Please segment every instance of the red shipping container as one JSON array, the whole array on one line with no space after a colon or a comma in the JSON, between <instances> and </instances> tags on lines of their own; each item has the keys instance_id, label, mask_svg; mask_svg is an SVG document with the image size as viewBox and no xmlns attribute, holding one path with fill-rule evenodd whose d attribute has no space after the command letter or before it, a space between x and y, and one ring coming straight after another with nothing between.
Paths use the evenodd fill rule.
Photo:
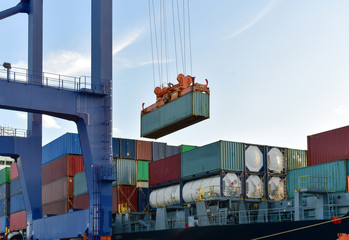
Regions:
<instances>
[{"instance_id":1,"label":"red shipping container","mask_svg":"<svg viewBox=\"0 0 349 240\"><path fill-rule=\"evenodd\" d=\"M68 212L68 210L73 208L73 199L65 199L60 201L59 201L42 205L42 216L53 214L51 215L59 215L64 214Z\"/></svg>"},{"instance_id":2,"label":"red shipping container","mask_svg":"<svg viewBox=\"0 0 349 240\"><path fill-rule=\"evenodd\" d=\"M313 135L307 137L308 153L308 166L330 162L334 161L343 160L349 159L349 126L336 129Z\"/></svg>"},{"instance_id":3,"label":"red shipping container","mask_svg":"<svg viewBox=\"0 0 349 240\"><path fill-rule=\"evenodd\" d=\"M89 208L89 198L88 194L84 194L86 195L77 196L79 197L74 197L73 208L76 209L85 209Z\"/></svg>"},{"instance_id":4,"label":"red shipping container","mask_svg":"<svg viewBox=\"0 0 349 240\"><path fill-rule=\"evenodd\" d=\"M27 224L26 221L26 211L22 211L10 215L10 230L19 230L26 229Z\"/></svg>"},{"instance_id":5,"label":"red shipping container","mask_svg":"<svg viewBox=\"0 0 349 240\"><path fill-rule=\"evenodd\" d=\"M19 177L18 169L17 167L17 163L13 162L15 163L11 164L10 176L10 180L13 180Z\"/></svg>"},{"instance_id":6,"label":"red shipping container","mask_svg":"<svg viewBox=\"0 0 349 240\"><path fill-rule=\"evenodd\" d=\"M73 178L74 177L65 177L60 179L53 182L47 183L49 184L42 185L42 204L45 204L58 201L69 198L73 198L74 189Z\"/></svg>"},{"instance_id":7,"label":"red shipping container","mask_svg":"<svg viewBox=\"0 0 349 240\"><path fill-rule=\"evenodd\" d=\"M136 140L136 159L139 160L143 160L152 161L152 142L146 141Z\"/></svg>"},{"instance_id":8,"label":"red shipping container","mask_svg":"<svg viewBox=\"0 0 349 240\"><path fill-rule=\"evenodd\" d=\"M129 186L114 186L112 190L112 212L114 213L118 212L118 205L126 203L131 212L137 212L137 188Z\"/></svg>"},{"instance_id":9,"label":"red shipping container","mask_svg":"<svg viewBox=\"0 0 349 240\"><path fill-rule=\"evenodd\" d=\"M153 162L152 161L149 165L149 186L153 186L169 182L180 180L181 176L181 154L178 154L173 156L169 157Z\"/></svg>"},{"instance_id":10,"label":"red shipping container","mask_svg":"<svg viewBox=\"0 0 349 240\"><path fill-rule=\"evenodd\" d=\"M80 172L84 171L84 168L83 157L79 155L66 155L42 166L42 184L45 184L49 182L54 181L63 177L69 176L71 177Z\"/></svg>"}]
</instances>

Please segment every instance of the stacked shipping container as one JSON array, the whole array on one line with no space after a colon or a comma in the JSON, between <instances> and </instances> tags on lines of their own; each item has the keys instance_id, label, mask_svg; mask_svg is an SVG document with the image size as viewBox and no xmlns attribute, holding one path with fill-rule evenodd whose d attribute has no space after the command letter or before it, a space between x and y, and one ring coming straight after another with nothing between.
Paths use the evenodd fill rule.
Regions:
<instances>
[{"instance_id":1,"label":"stacked shipping container","mask_svg":"<svg viewBox=\"0 0 349 240\"><path fill-rule=\"evenodd\" d=\"M24 202L19 175L17 166L16 162L11 165L10 176L10 197L11 195L10 204L10 230L19 230L26 229L26 214Z\"/></svg>"},{"instance_id":2,"label":"stacked shipping container","mask_svg":"<svg viewBox=\"0 0 349 240\"><path fill-rule=\"evenodd\" d=\"M10 201L10 170L12 170L8 167L4 168L4 169L0 170L0 233L5 233L7 228L9 227L9 211L10 205L9 207Z\"/></svg>"}]
</instances>

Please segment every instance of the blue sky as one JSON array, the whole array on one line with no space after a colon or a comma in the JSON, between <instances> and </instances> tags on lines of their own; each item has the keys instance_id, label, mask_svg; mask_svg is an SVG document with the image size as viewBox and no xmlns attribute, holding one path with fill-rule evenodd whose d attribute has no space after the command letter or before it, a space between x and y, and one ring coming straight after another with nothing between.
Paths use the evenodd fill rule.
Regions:
<instances>
[{"instance_id":1,"label":"blue sky","mask_svg":"<svg viewBox=\"0 0 349 240\"><path fill-rule=\"evenodd\" d=\"M348 125L349 115L348 91L349 87L349 30L347 26L349 19L349 2L344 0L305 0L261 0L257 1L227 0L190 0L192 69L197 82L203 82L208 78L211 91L211 118L195 125L157 140L175 145L183 144L202 145L219 140L227 140L286 147L306 149L306 136L330 129ZM151 44L150 39L148 5L148 0L115 0L113 8L114 17L113 24L114 35L113 66L114 103L113 118L114 136L139 139L141 103L149 105L155 102ZM90 1L82 0L44 0L44 71L78 76L90 74ZM11 62L13 66L27 67L27 15L22 14L0 21L1 36L0 41L0 62ZM44 144L67 132L75 132L76 128L74 123L44 116ZM0 125L26 129L26 115L22 113L0 110ZM173 40L169 40L170 83L176 81L176 72ZM1 0L0 11L17 4L18 0ZM168 13L169 39L173 38L173 30L170 26L172 15ZM171 8L171 1L167 0L166 5L169 12ZM154 0L155 7L159 7L159 0ZM157 86L160 79L155 78Z\"/></svg>"}]
</instances>

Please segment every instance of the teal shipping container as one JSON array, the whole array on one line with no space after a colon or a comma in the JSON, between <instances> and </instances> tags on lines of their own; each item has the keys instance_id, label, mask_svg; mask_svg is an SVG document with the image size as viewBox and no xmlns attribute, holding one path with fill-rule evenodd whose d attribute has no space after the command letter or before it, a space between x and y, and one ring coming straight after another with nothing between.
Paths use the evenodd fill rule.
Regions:
<instances>
[{"instance_id":1,"label":"teal shipping container","mask_svg":"<svg viewBox=\"0 0 349 240\"><path fill-rule=\"evenodd\" d=\"M166 104L161 107L142 116L141 117L141 137L153 138L156 139L201 121L206 119L210 117L209 108L209 95L204 93L194 92L190 92L181 97Z\"/></svg>"},{"instance_id":2,"label":"teal shipping container","mask_svg":"<svg viewBox=\"0 0 349 240\"><path fill-rule=\"evenodd\" d=\"M11 169L10 167L6 167L1 170L0 171L0 185L6 183L10 183L10 177Z\"/></svg>"},{"instance_id":3,"label":"teal shipping container","mask_svg":"<svg viewBox=\"0 0 349 240\"><path fill-rule=\"evenodd\" d=\"M330 192L347 192L347 160L342 161L338 161L301 168L289 171L287 175L287 189L289 198L294 198L294 194L295 190L299 189L299 180L301 176L302 185L305 186L309 183L310 184L322 185L326 185L327 191ZM304 177L308 175L310 177ZM322 183L325 181L325 184Z\"/></svg>"},{"instance_id":4,"label":"teal shipping container","mask_svg":"<svg viewBox=\"0 0 349 240\"><path fill-rule=\"evenodd\" d=\"M243 171L244 163L243 165L244 157L244 144L242 143L223 141L220 141L204 146L188 151L182 153L181 160L181 177L185 179L186 178L194 177L200 175L217 171L221 170L238 171Z\"/></svg>"},{"instance_id":5,"label":"teal shipping container","mask_svg":"<svg viewBox=\"0 0 349 240\"><path fill-rule=\"evenodd\" d=\"M123 159L118 159L116 160L117 178L117 184L119 185L123 185L136 186L137 182L137 169L136 162L135 160Z\"/></svg>"},{"instance_id":6,"label":"teal shipping container","mask_svg":"<svg viewBox=\"0 0 349 240\"><path fill-rule=\"evenodd\" d=\"M288 165L288 169L286 170L291 170L306 167L307 165L307 152L306 150L288 149L287 148L288 154L287 152Z\"/></svg>"},{"instance_id":7,"label":"teal shipping container","mask_svg":"<svg viewBox=\"0 0 349 240\"><path fill-rule=\"evenodd\" d=\"M80 196L88 193L87 185L86 176L85 172L81 172L74 175L74 197Z\"/></svg>"},{"instance_id":8,"label":"teal shipping container","mask_svg":"<svg viewBox=\"0 0 349 240\"><path fill-rule=\"evenodd\" d=\"M147 161L137 161L137 180L140 181L149 181L149 162Z\"/></svg>"}]
</instances>

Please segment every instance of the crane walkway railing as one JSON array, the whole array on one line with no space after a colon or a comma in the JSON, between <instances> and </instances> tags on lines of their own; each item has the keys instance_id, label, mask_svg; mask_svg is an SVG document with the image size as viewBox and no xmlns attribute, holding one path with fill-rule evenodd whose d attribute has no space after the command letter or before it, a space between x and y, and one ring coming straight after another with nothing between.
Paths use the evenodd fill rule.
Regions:
<instances>
[{"instance_id":1,"label":"crane walkway railing","mask_svg":"<svg viewBox=\"0 0 349 240\"><path fill-rule=\"evenodd\" d=\"M7 69L0 69L0 79L3 80L22 83L34 85L38 85L42 86L49 87L71 91L75 91L78 92L84 90L95 90L97 87L92 85L91 77L85 76L76 77L52 73L44 72L42 74L42 80L41 84L39 83L34 83L29 80L37 77L37 75L29 72L28 69L20 68L16 68L12 67Z\"/></svg>"},{"instance_id":2,"label":"crane walkway railing","mask_svg":"<svg viewBox=\"0 0 349 240\"><path fill-rule=\"evenodd\" d=\"M8 136L21 137L25 137L25 138L29 136L30 134L31 133L27 130L23 129L19 129L7 127L4 127L0 126L0 136Z\"/></svg>"}]
</instances>

